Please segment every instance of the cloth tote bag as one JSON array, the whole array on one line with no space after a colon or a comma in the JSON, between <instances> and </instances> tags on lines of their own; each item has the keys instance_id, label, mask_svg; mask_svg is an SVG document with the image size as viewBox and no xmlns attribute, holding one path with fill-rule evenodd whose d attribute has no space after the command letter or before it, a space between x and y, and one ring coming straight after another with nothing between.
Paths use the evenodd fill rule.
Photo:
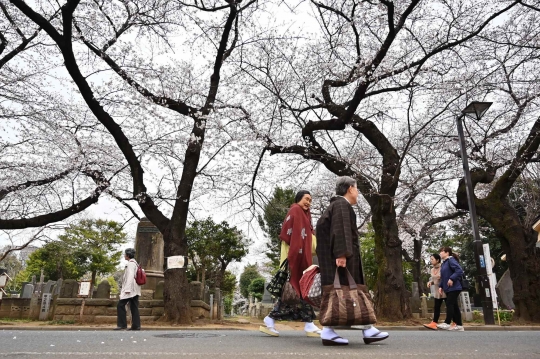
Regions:
<instances>
[{"instance_id":1,"label":"cloth tote bag","mask_svg":"<svg viewBox=\"0 0 540 359\"><path fill-rule=\"evenodd\" d=\"M366 286L358 286L355 282L347 268L343 268L347 271L348 286L341 285L337 268L333 284L323 286L322 291L322 299L320 309L320 323L324 326L340 326L367 325L376 323L376 318L373 306L369 298L360 287Z\"/></svg>"}]
</instances>

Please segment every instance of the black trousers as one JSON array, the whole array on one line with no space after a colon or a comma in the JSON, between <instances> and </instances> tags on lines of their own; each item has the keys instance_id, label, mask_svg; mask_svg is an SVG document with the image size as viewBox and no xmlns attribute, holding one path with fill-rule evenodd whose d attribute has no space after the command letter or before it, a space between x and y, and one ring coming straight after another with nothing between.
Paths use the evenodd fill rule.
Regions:
<instances>
[{"instance_id":1,"label":"black trousers","mask_svg":"<svg viewBox=\"0 0 540 359\"><path fill-rule=\"evenodd\" d=\"M119 300L117 307L117 327L127 328L126 304L130 303L130 309L132 318L132 322L131 329L140 329L141 325L140 326L139 303L139 296L135 296L133 297Z\"/></svg>"},{"instance_id":2,"label":"black trousers","mask_svg":"<svg viewBox=\"0 0 540 359\"><path fill-rule=\"evenodd\" d=\"M450 325L453 320L457 325L461 326L463 325L460 310L458 305L458 301L459 295L462 291L451 291L446 293L446 309L447 313L445 323Z\"/></svg>"},{"instance_id":3,"label":"black trousers","mask_svg":"<svg viewBox=\"0 0 540 359\"><path fill-rule=\"evenodd\" d=\"M434 307L433 322L438 323L439 317L440 317L441 307L442 304L445 299L441 298L442 299L434 299Z\"/></svg>"}]
</instances>

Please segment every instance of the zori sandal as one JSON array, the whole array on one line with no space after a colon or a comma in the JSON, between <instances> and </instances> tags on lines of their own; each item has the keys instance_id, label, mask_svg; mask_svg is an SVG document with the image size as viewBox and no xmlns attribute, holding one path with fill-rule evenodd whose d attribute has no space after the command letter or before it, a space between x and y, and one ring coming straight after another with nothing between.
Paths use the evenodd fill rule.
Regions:
<instances>
[{"instance_id":1,"label":"zori sandal","mask_svg":"<svg viewBox=\"0 0 540 359\"><path fill-rule=\"evenodd\" d=\"M389 334L385 332L380 332L379 330L379 332L369 337L364 337L363 339L365 344L369 344L387 339L389 336Z\"/></svg>"},{"instance_id":2,"label":"zori sandal","mask_svg":"<svg viewBox=\"0 0 540 359\"><path fill-rule=\"evenodd\" d=\"M323 330L318 329L314 331L305 331L307 337L313 337L320 338L322 331Z\"/></svg>"},{"instance_id":3,"label":"zori sandal","mask_svg":"<svg viewBox=\"0 0 540 359\"><path fill-rule=\"evenodd\" d=\"M325 346L341 346L348 345L348 340L343 338L339 336L337 336L330 339L322 339L322 344Z\"/></svg>"},{"instance_id":4,"label":"zori sandal","mask_svg":"<svg viewBox=\"0 0 540 359\"><path fill-rule=\"evenodd\" d=\"M259 331L263 333L272 336L277 337L279 336L279 332L274 328L272 327L260 326L259 329Z\"/></svg>"}]
</instances>

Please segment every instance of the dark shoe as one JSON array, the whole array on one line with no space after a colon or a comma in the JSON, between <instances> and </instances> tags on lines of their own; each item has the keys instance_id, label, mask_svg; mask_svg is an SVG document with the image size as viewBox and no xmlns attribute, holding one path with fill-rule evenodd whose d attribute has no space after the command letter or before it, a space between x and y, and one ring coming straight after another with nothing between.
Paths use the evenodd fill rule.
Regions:
<instances>
[{"instance_id":1,"label":"dark shoe","mask_svg":"<svg viewBox=\"0 0 540 359\"><path fill-rule=\"evenodd\" d=\"M128 331L140 331L141 330L140 326L139 328L132 328L134 327L130 328L129 327Z\"/></svg>"},{"instance_id":2,"label":"dark shoe","mask_svg":"<svg viewBox=\"0 0 540 359\"><path fill-rule=\"evenodd\" d=\"M389 336L388 334L384 335L379 334L374 336L366 338L363 338L365 344L369 344L387 339Z\"/></svg>"},{"instance_id":3,"label":"dark shoe","mask_svg":"<svg viewBox=\"0 0 540 359\"><path fill-rule=\"evenodd\" d=\"M114 330L118 331L121 330L125 330L128 328L124 327L117 327L112 330Z\"/></svg>"},{"instance_id":4,"label":"dark shoe","mask_svg":"<svg viewBox=\"0 0 540 359\"><path fill-rule=\"evenodd\" d=\"M322 339L322 344L325 346L341 346L348 345L348 340L345 339L339 336L337 336L330 339Z\"/></svg>"}]
</instances>

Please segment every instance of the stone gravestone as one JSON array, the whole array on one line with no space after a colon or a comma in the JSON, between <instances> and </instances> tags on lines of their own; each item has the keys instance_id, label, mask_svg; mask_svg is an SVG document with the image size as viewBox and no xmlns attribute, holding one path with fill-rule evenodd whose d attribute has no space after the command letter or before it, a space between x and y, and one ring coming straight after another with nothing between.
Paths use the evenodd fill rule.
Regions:
<instances>
[{"instance_id":1,"label":"stone gravestone","mask_svg":"<svg viewBox=\"0 0 540 359\"><path fill-rule=\"evenodd\" d=\"M267 285L267 283L265 281L264 288L264 293L262 298L262 302L260 303L267 304L271 304L273 303L271 294L268 291L266 287Z\"/></svg>"},{"instance_id":2,"label":"stone gravestone","mask_svg":"<svg viewBox=\"0 0 540 359\"><path fill-rule=\"evenodd\" d=\"M44 294L48 293L52 293L53 286L54 286L56 282L54 281L49 280L45 285L43 288L42 293Z\"/></svg>"},{"instance_id":3,"label":"stone gravestone","mask_svg":"<svg viewBox=\"0 0 540 359\"><path fill-rule=\"evenodd\" d=\"M56 282L51 288L50 293L53 297L57 294L54 294L57 292L57 288L58 286Z\"/></svg>"},{"instance_id":4,"label":"stone gravestone","mask_svg":"<svg viewBox=\"0 0 540 359\"><path fill-rule=\"evenodd\" d=\"M97 287L96 293L95 294L93 298L110 299L110 290L111 292L110 284L107 280L103 280Z\"/></svg>"},{"instance_id":5,"label":"stone gravestone","mask_svg":"<svg viewBox=\"0 0 540 359\"><path fill-rule=\"evenodd\" d=\"M201 294L202 290L202 283L197 281L194 281L190 283L191 296L192 300L202 300Z\"/></svg>"},{"instance_id":6,"label":"stone gravestone","mask_svg":"<svg viewBox=\"0 0 540 359\"><path fill-rule=\"evenodd\" d=\"M39 320L47 320L48 318L51 300L52 298L52 293L44 293L42 299L40 311L39 316Z\"/></svg>"},{"instance_id":7,"label":"stone gravestone","mask_svg":"<svg viewBox=\"0 0 540 359\"><path fill-rule=\"evenodd\" d=\"M472 309L471 307L469 293L465 291L464 291L460 293L459 298L459 302L461 309L462 315L466 321L472 321Z\"/></svg>"},{"instance_id":8,"label":"stone gravestone","mask_svg":"<svg viewBox=\"0 0 540 359\"><path fill-rule=\"evenodd\" d=\"M154 224L144 217L142 218L137 227L136 239L135 240L136 259L138 263L145 271L147 278L146 284L143 287L144 290L155 290L158 282L163 280L164 276L163 270L164 260L164 244L162 235Z\"/></svg>"},{"instance_id":9,"label":"stone gravestone","mask_svg":"<svg viewBox=\"0 0 540 359\"><path fill-rule=\"evenodd\" d=\"M22 293L21 298L31 298L34 290L34 285L30 284L27 284L24 288Z\"/></svg>"},{"instance_id":10,"label":"stone gravestone","mask_svg":"<svg viewBox=\"0 0 540 359\"><path fill-rule=\"evenodd\" d=\"M55 289L52 294L54 295L58 295L60 294L63 283L63 279L59 279L56 283L55 285Z\"/></svg>"},{"instance_id":11,"label":"stone gravestone","mask_svg":"<svg viewBox=\"0 0 540 359\"><path fill-rule=\"evenodd\" d=\"M22 282L21 285L20 297L22 297L22 293L24 292L25 288L29 283L30 285L30 282Z\"/></svg>"},{"instance_id":12,"label":"stone gravestone","mask_svg":"<svg viewBox=\"0 0 540 359\"><path fill-rule=\"evenodd\" d=\"M210 303L210 296L211 294L207 286L205 286L203 293L203 295L202 300L206 303Z\"/></svg>"},{"instance_id":13,"label":"stone gravestone","mask_svg":"<svg viewBox=\"0 0 540 359\"><path fill-rule=\"evenodd\" d=\"M64 281L63 281L59 296L61 298L77 298L78 290L78 286L79 286L77 281L73 279L68 279Z\"/></svg>"},{"instance_id":14,"label":"stone gravestone","mask_svg":"<svg viewBox=\"0 0 540 359\"><path fill-rule=\"evenodd\" d=\"M40 301L41 293L36 291L34 291L31 295L29 311L28 315L28 319L36 320L39 318L40 306ZM40 286L39 283L38 286Z\"/></svg>"},{"instance_id":15,"label":"stone gravestone","mask_svg":"<svg viewBox=\"0 0 540 359\"><path fill-rule=\"evenodd\" d=\"M159 300L163 300L164 285L164 281L159 281L156 286L156 289L154 295L154 299Z\"/></svg>"}]
</instances>

